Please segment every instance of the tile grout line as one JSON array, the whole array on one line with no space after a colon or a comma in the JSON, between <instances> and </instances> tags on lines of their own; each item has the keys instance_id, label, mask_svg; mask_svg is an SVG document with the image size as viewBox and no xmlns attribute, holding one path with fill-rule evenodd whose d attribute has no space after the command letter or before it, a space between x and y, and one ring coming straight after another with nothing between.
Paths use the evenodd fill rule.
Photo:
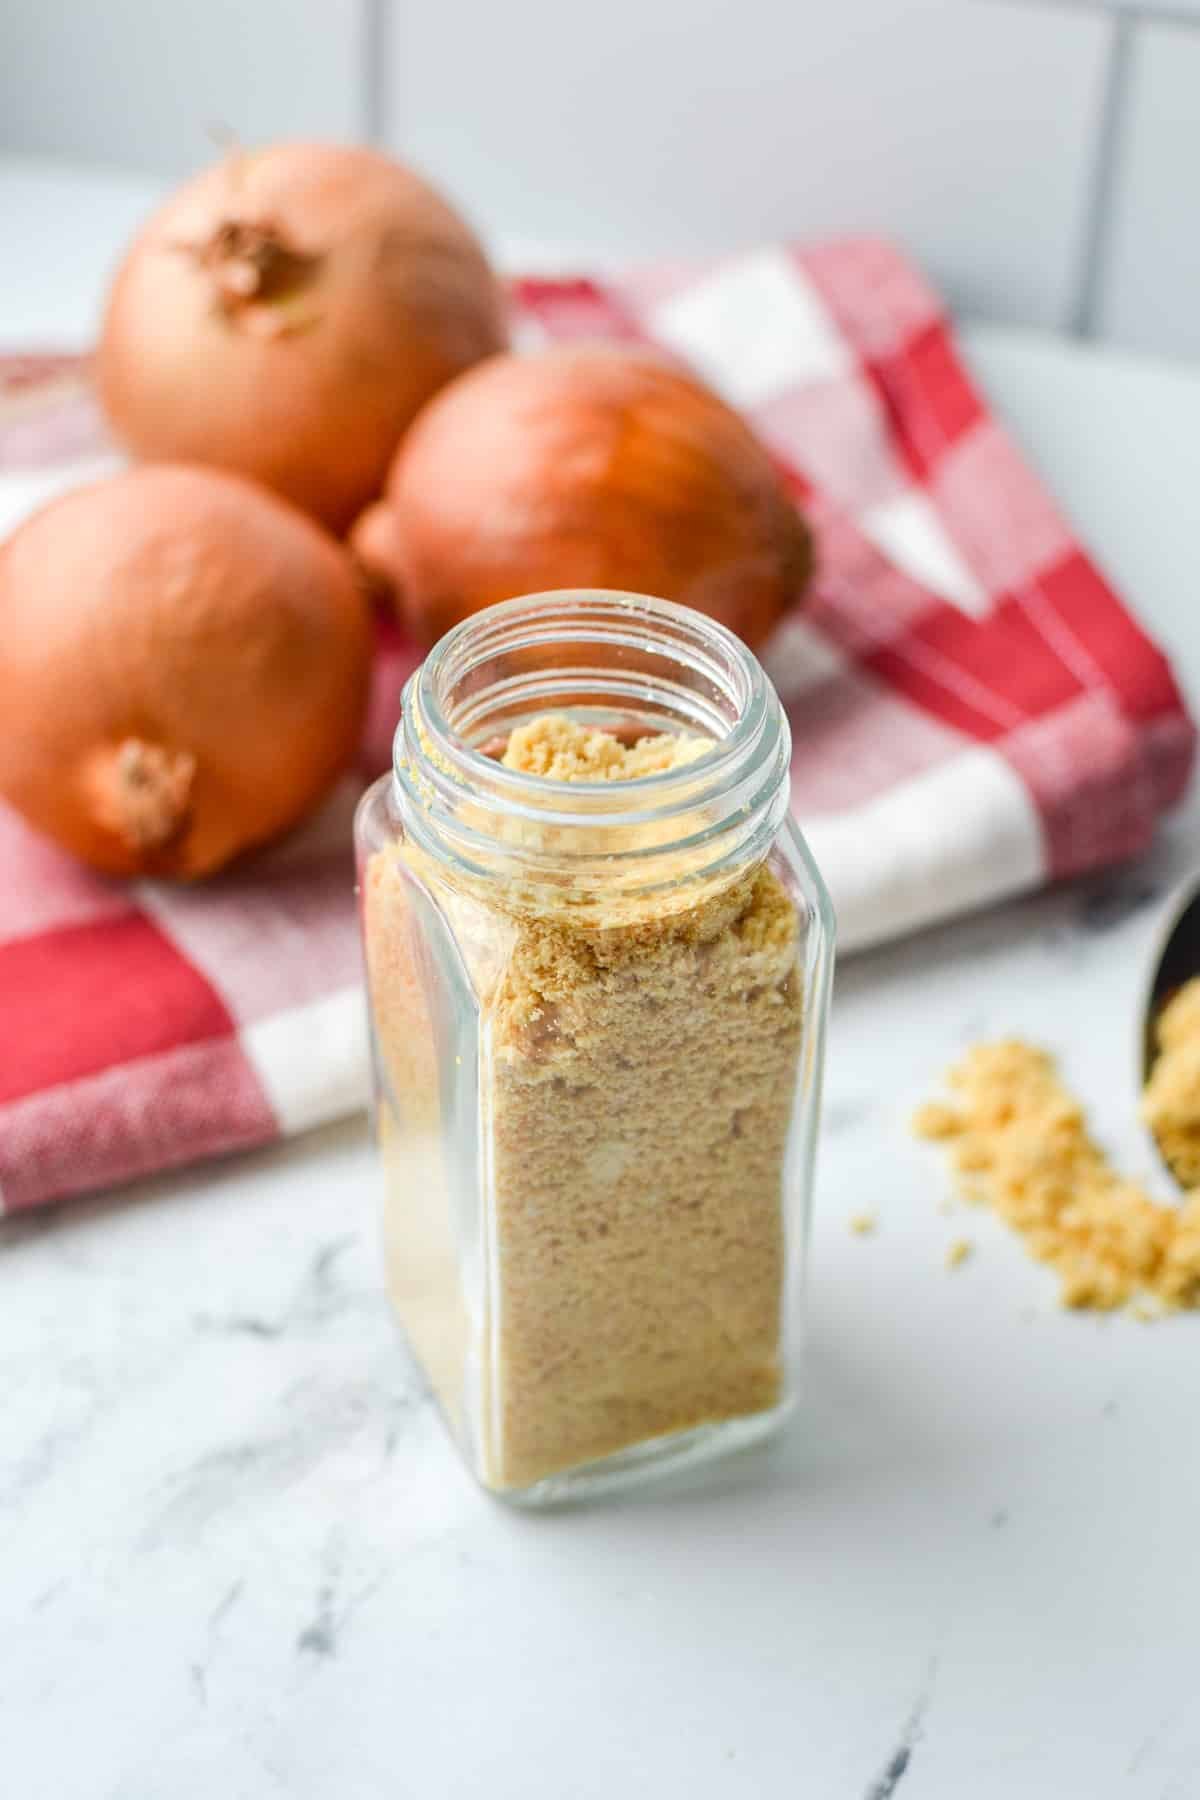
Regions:
<instances>
[{"instance_id":1,"label":"tile grout line","mask_svg":"<svg viewBox=\"0 0 1200 1800\"><path fill-rule=\"evenodd\" d=\"M1108 55L1088 191L1075 289L1066 327L1075 336L1089 338L1095 336L1101 285L1107 270L1113 223L1113 198L1125 146L1132 54L1138 21L1126 11L1113 14L1113 36Z\"/></svg>"},{"instance_id":2,"label":"tile grout line","mask_svg":"<svg viewBox=\"0 0 1200 1800\"><path fill-rule=\"evenodd\" d=\"M361 11L360 124L367 144L378 147L385 143L389 122L390 101L386 52L388 47L388 0L360 0Z\"/></svg>"},{"instance_id":3,"label":"tile grout line","mask_svg":"<svg viewBox=\"0 0 1200 1800\"><path fill-rule=\"evenodd\" d=\"M1023 0L1026 4L1041 5L1060 11L1097 15L1116 20L1125 19L1131 24L1144 23L1200 31L1200 12L1183 5L1174 6L1161 0ZM1009 0L1000 0L1005 5Z\"/></svg>"}]
</instances>

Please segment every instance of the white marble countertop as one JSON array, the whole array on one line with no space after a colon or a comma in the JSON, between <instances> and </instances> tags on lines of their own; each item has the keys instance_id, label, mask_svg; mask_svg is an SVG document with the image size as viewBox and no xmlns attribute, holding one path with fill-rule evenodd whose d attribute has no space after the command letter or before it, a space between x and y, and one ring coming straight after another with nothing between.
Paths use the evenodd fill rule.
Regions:
<instances>
[{"instance_id":1,"label":"white marble countertop","mask_svg":"<svg viewBox=\"0 0 1200 1800\"><path fill-rule=\"evenodd\" d=\"M838 976L814 1243L808 1395L787 1438L672 1491L545 1517L512 1514L470 1485L412 1375L380 1300L372 1166L361 1123L0 1228L0 1787L23 1800L528 1800L609 1800L616 1794L900 1800L1182 1800L1200 1793L1200 1713L1195 1704L1200 1321L1069 1318L1057 1311L1050 1281L989 1217L945 1217L940 1165L905 1135L905 1113L969 1039L1016 1030L1047 1042L1133 1167L1151 1166L1134 1122L1132 1010L1157 896L1200 852L1200 803L1194 798L1144 864L847 962ZM1200 375L982 327L965 335L982 381L1200 698L1200 631L1192 545ZM0 342L83 340L104 268L146 197L141 184L0 164ZM946 1242L966 1229L977 1254L952 1275L942 1266ZM854 1238L847 1219L866 1205L880 1212L878 1236Z\"/></svg>"}]
</instances>

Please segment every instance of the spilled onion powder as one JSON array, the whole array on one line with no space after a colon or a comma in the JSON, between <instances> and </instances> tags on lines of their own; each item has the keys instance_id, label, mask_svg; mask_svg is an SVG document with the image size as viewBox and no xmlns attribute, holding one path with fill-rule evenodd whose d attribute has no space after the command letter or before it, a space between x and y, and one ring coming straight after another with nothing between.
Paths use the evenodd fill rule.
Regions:
<instances>
[{"instance_id":1,"label":"spilled onion powder","mask_svg":"<svg viewBox=\"0 0 1200 1800\"><path fill-rule=\"evenodd\" d=\"M1194 1192L1177 1208L1157 1203L1139 1183L1122 1178L1090 1134L1082 1108L1060 1080L1050 1055L1017 1039L973 1047L947 1075L951 1099L921 1106L912 1122L916 1135L944 1143L963 1198L989 1206L1021 1235L1030 1253L1059 1274L1061 1299L1068 1307L1110 1310L1147 1297L1163 1309L1200 1306L1200 1191ZM1194 995L1186 1015L1191 1023L1186 1033L1166 1009L1159 1029L1163 1052L1154 1074L1166 1065L1176 1027L1195 1057L1194 1037L1200 1028L1200 1005ZM1163 1071L1156 1100L1147 1090L1147 1117L1152 1121L1176 1091Z\"/></svg>"}]
</instances>

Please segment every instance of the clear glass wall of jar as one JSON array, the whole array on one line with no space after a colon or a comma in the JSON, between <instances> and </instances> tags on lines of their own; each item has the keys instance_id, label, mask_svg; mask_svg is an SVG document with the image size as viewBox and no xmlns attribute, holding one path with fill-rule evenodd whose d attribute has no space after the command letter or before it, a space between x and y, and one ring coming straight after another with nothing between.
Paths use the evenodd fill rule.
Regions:
<instances>
[{"instance_id":1,"label":"clear glass wall of jar","mask_svg":"<svg viewBox=\"0 0 1200 1800\"><path fill-rule=\"evenodd\" d=\"M792 1402L834 926L823 882L788 812L789 730L777 697L753 654L711 619L659 600L608 592L564 592L513 600L474 616L446 636L407 685L392 771L363 798L356 832L385 1196L386 1275L394 1307L468 1464L485 1487L516 1501L542 1504L695 1462L768 1434ZM625 746L665 732L692 739L689 758L630 780L552 779L500 760L513 732L548 714L612 734Z\"/></svg>"}]
</instances>

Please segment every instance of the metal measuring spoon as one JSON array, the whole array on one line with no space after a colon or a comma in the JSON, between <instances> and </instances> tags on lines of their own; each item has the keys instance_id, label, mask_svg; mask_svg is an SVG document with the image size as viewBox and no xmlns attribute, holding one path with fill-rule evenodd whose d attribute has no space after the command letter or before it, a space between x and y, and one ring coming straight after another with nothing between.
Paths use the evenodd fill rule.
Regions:
<instances>
[{"instance_id":1,"label":"metal measuring spoon","mask_svg":"<svg viewBox=\"0 0 1200 1800\"><path fill-rule=\"evenodd\" d=\"M1200 876L1193 876L1183 883L1168 900L1151 948L1149 981L1146 988L1141 1017L1140 1079L1143 1090L1158 1054L1156 1033L1159 1014L1173 994L1188 981L1200 974ZM1160 1156L1174 1179L1175 1173L1155 1140Z\"/></svg>"}]
</instances>

